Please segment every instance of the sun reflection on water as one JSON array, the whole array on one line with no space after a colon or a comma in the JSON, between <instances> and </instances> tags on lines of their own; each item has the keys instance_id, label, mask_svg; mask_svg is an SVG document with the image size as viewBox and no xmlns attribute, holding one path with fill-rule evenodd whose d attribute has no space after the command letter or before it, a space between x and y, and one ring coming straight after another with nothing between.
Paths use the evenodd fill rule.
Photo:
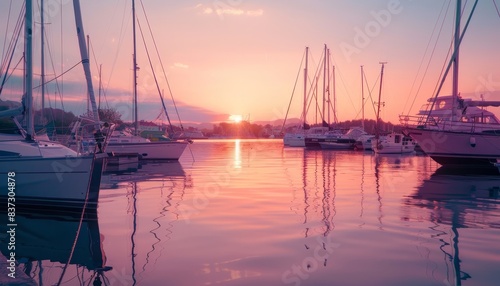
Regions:
<instances>
[{"instance_id":1,"label":"sun reflection on water","mask_svg":"<svg viewBox=\"0 0 500 286\"><path fill-rule=\"evenodd\" d=\"M235 141L234 156L234 167L237 168L241 168L241 162L242 164L241 157L241 141L240 139L236 139Z\"/></svg>"}]
</instances>

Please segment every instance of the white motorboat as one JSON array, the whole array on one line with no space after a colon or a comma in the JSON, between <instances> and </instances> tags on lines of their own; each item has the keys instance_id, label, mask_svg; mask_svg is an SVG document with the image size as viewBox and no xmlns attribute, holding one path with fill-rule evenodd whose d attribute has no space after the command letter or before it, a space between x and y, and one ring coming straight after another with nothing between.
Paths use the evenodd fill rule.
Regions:
<instances>
[{"instance_id":1,"label":"white motorboat","mask_svg":"<svg viewBox=\"0 0 500 286\"><path fill-rule=\"evenodd\" d=\"M375 137L375 135L367 134L360 136L355 143L355 149L360 150L373 150L372 147L372 141Z\"/></svg>"},{"instance_id":2,"label":"white motorboat","mask_svg":"<svg viewBox=\"0 0 500 286\"><path fill-rule=\"evenodd\" d=\"M387 135L378 137L380 139L375 139L375 138L371 140L372 146L372 150L379 154L400 154L411 153L415 151L416 142L410 137L400 133L392 133Z\"/></svg>"},{"instance_id":3,"label":"white motorboat","mask_svg":"<svg viewBox=\"0 0 500 286\"><path fill-rule=\"evenodd\" d=\"M290 133L285 133L283 140L285 146L296 147L305 147L305 132L292 132Z\"/></svg>"}]
</instances>

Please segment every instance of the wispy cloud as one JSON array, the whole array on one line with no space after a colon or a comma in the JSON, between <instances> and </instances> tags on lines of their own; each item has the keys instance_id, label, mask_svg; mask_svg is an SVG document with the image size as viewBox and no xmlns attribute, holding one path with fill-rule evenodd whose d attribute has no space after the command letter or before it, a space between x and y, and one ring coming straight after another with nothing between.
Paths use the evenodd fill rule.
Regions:
<instances>
[{"instance_id":1,"label":"wispy cloud","mask_svg":"<svg viewBox=\"0 0 500 286\"><path fill-rule=\"evenodd\" d=\"M227 7L208 7L201 4L197 4L199 5L196 5L196 9L200 9L202 14L210 15L212 14L220 16L226 15L233 16L241 16L258 17L263 15L264 13L263 9L247 10L239 8L231 7L228 4Z\"/></svg>"},{"instance_id":2,"label":"wispy cloud","mask_svg":"<svg viewBox=\"0 0 500 286\"><path fill-rule=\"evenodd\" d=\"M211 14L215 11L213 9L209 7L205 7L204 9L203 7L203 12L201 13L206 14Z\"/></svg>"},{"instance_id":3,"label":"wispy cloud","mask_svg":"<svg viewBox=\"0 0 500 286\"><path fill-rule=\"evenodd\" d=\"M174 68L178 68L187 69L189 68L189 65L181 63L174 63L172 67Z\"/></svg>"},{"instance_id":4,"label":"wispy cloud","mask_svg":"<svg viewBox=\"0 0 500 286\"><path fill-rule=\"evenodd\" d=\"M256 10L250 10L246 11L246 14L249 16L261 16L265 13L264 12L262 9L258 9Z\"/></svg>"}]
</instances>

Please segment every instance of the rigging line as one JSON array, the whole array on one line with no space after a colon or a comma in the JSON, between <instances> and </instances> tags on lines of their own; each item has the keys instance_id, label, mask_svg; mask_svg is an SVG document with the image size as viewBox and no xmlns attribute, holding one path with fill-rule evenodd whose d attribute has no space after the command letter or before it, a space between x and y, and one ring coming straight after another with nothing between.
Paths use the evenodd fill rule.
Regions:
<instances>
[{"instance_id":1,"label":"rigging line","mask_svg":"<svg viewBox=\"0 0 500 286\"><path fill-rule=\"evenodd\" d=\"M50 80L45 82L44 84L41 84L37 86L33 87L33 89L39 88L40 87L46 85L46 84L56 80L57 79L62 76L76 67L81 63L83 62L81 61L80 61L73 66L67 70L65 71L61 74Z\"/></svg>"},{"instance_id":2,"label":"rigging line","mask_svg":"<svg viewBox=\"0 0 500 286\"><path fill-rule=\"evenodd\" d=\"M305 51L304 51L296 78L292 92L292 93L288 106L283 123L281 129L280 133L283 133L286 122L291 105L297 84L298 80L299 79L302 66L305 56Z\"/></svg>"},{"instance_id":3,"label":"rigging line","mask_svg":"<svg viewBox=\"0 0 500 286\"><path fill-rule=\"evenodd\" d=\"M420 73L424 60L424 59L427 54L431 43L438 26L439 20L442 16L446 2L443 2L440 12L438 16L438 19L435 24L433 29L421 60L415 77L412 83L409 94L410 95L413 93L413 90L417 81L418 76ZM425 71L421 81L409 110L407 115L408 115L414 103L426 74L437 45L437 40L439 37L443 28L446 17L446 14L445 14L438 34L432 51ZM405 103L403 110L406 110L407 105L410 97L408 96ZM448 10L451 2L448 2Z\"/></svg>"},{"instance_id":4,"label":"rigging line","mask_svg":"<svg viewBox=\"0 0 500 286\"><path fill-rule=\"evenodd\" d=\"M312 80L310 84L310 88L308 97L308 99L310 95L311 97L309 100L309 104L306 110L308 112L313 99L315 99L316 104L315 108L316 114L319 107L318 104L317 96L318 89L317 91L317 86L319 79L319 75L321 71L323 55L324 52L322 52L320 62L318 62L316 71L314 75L314 80ZM317 122L317 117L316 115L315 122L316 124Z\"/></svg>"},{"instance_id":5,"label":"rigging line","mask_svg":"<svg viewBox=\"0 0 500 286\"><path fill-rule=\"evenodd\" d=\"M125 19L127 19L127 24L131 17L127 17L125 16L130 14L126 13L129 11L127 5L127 4L124 5L122 20L121 26L118 39L117 48L123 47L122 43L124 38L124 35ZM103 94L106 94L106 92L109 87L114 72L114 68L115 68L119 53L119 49L117 49L117 51L113 54L115 55L112 63L110 72L108 80L105 88L103 88ZM109 105L107 102L107 98L106 102L109 109ZM128 3L129 1L124 2Z\"/></svg>"},{"instance_id":6,"label":"rigging line","mask_svg":"<svg viewBox=\"0 0 500 286\"><path fill-rule=\"evenodd\" d=\"M113 9L113 12L111 16L109 17L107 17L107 23L104 23L102 24L108 26L105 28L107 28L104 34L106 37L106 38L110 37L110 29L112 28L112 24L110 23L114 23L115 17L119 10L117 9ZM96 47L100 49L98 50L99 54L102 54L103 49L107 50L108 49L108 45L106 41L102 41L102 43L101 47ZM114 6L112 7L118 7L119 2L122 2L119 0L115 0L115 4L111 4ZM109 1L108 1L106 2L111 2Z\"/></svg>"},{"instance_id":7,"label":"rigging line","mask_svg":"<svg viewBox=\"0 0 500 286\"><path fill-rule=\"evenodd\" d=\"M457 56L457 50L454 50L447 67L445 72L440 83L437 91L434 97L434 99L427 115L426 124L428 121L435 104L440 91L444 83L450 69ZM471 11L464 27L459 38L458 43L458 47L462 42L463 38L472 18L472 16L477 6L478 0L475 0Z\"/></svg>"},{"instance_id":8,"label":"rigging line","mask_svg":"<svg viewBox=\"0 0 500 286\"><path fill-rule=\"evenodd\" d=\"M59 33L60 39L60 51L61 49L60 57L60 61L61 65L60 68L61 74L63 71L63 67L64 59L63 54L64 56L64 47L63 26L63 19L64 13L59 13L61 14L60 19L60 29ZM61 98L61 104L64 111L63 101L64 93L64 77L62 77L61 80L62 84L61 85L61 89L58 88L59 94L60 100ZM63 4L61 0L60 2L59 11L63 11ZM61 121L61 126L62 128L62 124L63 120L62 120ZM55 69L53 66L53 68L55 73ZM54 98L54 102L56 103L56 101ZM61 119L63 118L61 114ZM51 56L51 60L52 62L52 58ZM51 54L50 52L49 55ZM52 64L53 65L53 61Z\"/></svg>"},{"instance_id":9,"label":"rigging line","mask_svg":"<svg viewBox=\"0 0 500 286\"><path fill-rule=\"evenodd\" d=\"M364 87L365 75L363 70L362 77L362 84ZM357 119L362 111L363 110L359 110L356 115L354 119ZM369 98L368 97L363 99L365 100L362 103L362 105L366 104L366 103Z\"/></svg>"},{"instance_id":10,"label":"rigging line","mask_svg":"<svg viewBox=\"0 0 500 286\"><path fill-rule=\"evenodd\" d=\"M15 66L13 70L10 74L11 75L6 74L2 83L0 87L0 96L3 89L4 85L4 84L12 75L15 69L17 69L17 68L22 61L23 61L24 57L25 56L21 57L17 64Z\"/></svg>"},{"instance_id":11,"label":"rigging line","mask_svg":"<svg viewBox=\"0 0 500 286\"><path fill-rule=\"evenodd\" d=\"M453 37L452 37L445 60L443 63L439 76L433 91L433 94L437 93L439 88L439 84L440 80L445 72L446 66L447 61L451 61L450 57L452 56L452 52L454 44L452 43L454 42ZM427 110L430 112L433 107L431 104L431 109ZM436 94L435 97L439 96Z\"/></svg>"},{"instance_id":12,"label":"rigging line","mask_svg":"<svg viewBox=\"0 0 500 286\"><path fill-rule=\"evenodd\" d=\"M309 110L309 108L313 98L316 96L315 92L315 88L312 86L316 84L316 80L318 76L320 71L321 65L319 62L316 66L317 66L316 70L314 74L314 80L310 80L309 75L308 73L308 80L310 81L309 90L306 99L306 101L309 100L309 104L306 110L306 114ZM315 62L311 54L311 60L313 63ZM304 116L304 123L305 123L307 119L305 115Z\"/></svg>"},{"instance_id":13,"label":"rigging line","mask_svg":"<svg viewBox=\"0 0 500 286\"><path fill-rule=\"evenodd\" d=\"M23 5L23 9L21 11L13 32L13 36L8 45L6 53L8 56L10 53L10 57L8 61L6 57L0 67L0 75L5 69L5 76L8 72L9 66L5 67L5 65L10 65L11 62L14 55L15 49L17 45L23 25L23 20L25 7Z\"/></svg>"},{"instance_id":14,"label":"rigging line","mask_svg":"<svg viewBox=\"0 0 500 286\"><path fill-rule=\"evenodd\" d=\"M444 82L443 74L445 74L446 66L446 64L449 60L451 65L452 60L449 58L453 56L452 54L452 50L454 46L454 41L452 36L448 50L445 60L443 63L439 76L433 91L433 94L436 94L436 95L433 97L437 98L438 94L437 94L440 90L439 83L440 83L440 79ZM434 104L429 105L426 106L426 112L427 110L430 116L430 114L433 108Z\"/></svg>"},{"instance_id":15,"label":"rigging line","mask_svg":"<svg viewBox=\"0 0 500 286\"><path fill-rule=\"evenodd\" d=\"M354 110L356 110L356 108L352 99L348 91L347 86L345 82L341 72L340 71L339 67L334 58L332 53L331 58L332 60L334 65L337 67L336 70L337 71L338 69L338 75L340 76L340 80L341 80L343 86L348 98Z\"/></svg>"},{"instance_id":16,"label":"rigging line","mask_svg":"<svg viewBox=\"0 0 500 286\"><path fill-rule=\"evenodd\" d=\"M4 77L0 86L0 96L1 94L5 83L9 77L13 74L14 70L12 72L9 76L8 72L14 55L14 52L12 52L10 57L6 68ZM19 64L24 58L24 56L22 56L19 61L16 65L15 67L17 67ZM17 45L17 42L19 38L19 34L18 37L16 37L15 45L13 46Z\"/></svg>"},{"instance_id":17,"label":"rigging line","mask_svg":"<svg viewBox=\"0 0 500 286\"><path fill-rule=\"evenodd\" d=\"M380 73L379 73L377 78L373 85L374 86L370 89L367 79L366 74L364 78L366 85L366 86L368 90L369 98L371 102L371 105L374 111L374 115L375 113L376 115L375 104L372 97L372 93L376 86L376 85L380 78Z\"/></svg>"},{"instance_id":18,"label":"rigging line","mask_svg":"<svg viewBox=\"0 0 500 286\"><path fill-rule=\"evenodd\" d=\"M89 42L90 50L92 54L97 71L98 69L99 71L99 65L98 65L94 49L93 44L89 36Z\"/></svg>"},{"instance_id":19,"label":"rigging line","mask_svg":"<svg viewBox=\"0 0 500 286\"><path fill-rule=\"evenodd\" d=\"M50 41L47 41L47 48L50 59L50 63L51 63L53 73L56 74L56 68L55 70L54 60L52 56ZM63 101L61 88L59 84L59 81L56 80L56 89L58 93L60 98L61 104L62 109L64 110L64 101ZM55 102L55 99L54 100Z\"/></svg>"},{"instance_id":20,"label":"rigging line","mask_svg":"<svg viewBox=\"0 0 500 286\"><path fill-rule=\"evenodd\" d=\"M158 57L167 86L168 89L171 96L172 101L181 127L181 130L184 130L176 104L173 95L169 82L167 78L163 63L162 62L158 49L155 39L153 35L151 27L146 13L145 10L142 0L140 2L150 34Z\"/></svg>"},{"instance_id":21,"label":"rigging line","mask_svg":"<svg viewBox=\"0 0 500 286\"><path fill-rule=\"evenodd\" d=\"M6 30L3 54L2 57L3 61L0 67L0 74L3 72L8 73L8 68L4 68L8 61L9 63L8 56L4 59L4 55L9 55L14 56L12 55L16 52L15 51L20 34L23 29L24 18L25 12L25 5L23 4L20 11L16 24L12 32L12 38L11 38L7 47L7 50L5 50L5 45L7 42L7 35L8 31Z\"/></svg>"},{"instance_id":22,"label":"rigging line","mask_svg":"<svg viewBox=\"0 0 500 286\"><path fill-rule=\"evenodd\" d=\"M152 64L151 58L146 43L142 29L142 28L138 19L137 18L137 22L140 32L144 45L144 46L148 59L155 83L161 100L164 111L168 121L171 132L171 136L175 135L174 134L174 130L167 110L165 104L164 99L161 93L161 92L153 65Z\"/></svg>"},{"instance_id":23,"label":"rigging line","mask_svg":"<svg viewBox=\"0 0 500 286\"><path fill-rule=\"evenodd\" d=\"M12 0L11 0L9 5L7 21L5 22L7 23L5 29L5 33L4 42L2 50L2 54L0 58L3 59L5 54L5 46L7 42L8 28L9 30L10 17L12 5ZM2 70L1 68L0 71Z\"/></svg>"},{"instance_id":24,"label":"rigging line","mask_svg":"<svg viewBox=\"0 0 500 286\"><path fill-rule=\"evenodd\" d=\"M436 42L426 67L425 71L418 88L414 98L410 107L408 111L407 115L409 115L410 111L413 107L417 96L421 89L426 75L430 66L435 51L437 47L437 40L441 34L441 33L443 29L446 17L448 13L446 12L442 22L440 30L438 35L436 39ZM447 57L448 57L451 51L451 43L450 45ZM447 10L448 12L451 2L448 2L448 5ZM443 67L440 75L442 75L444 67L443 63ZM435 92L436 88L434 91Z\"/></svg>"},{"instance_id":25,"label":"rigging line","mask_svg":"<svg viewBox=\"0 0 500 286\"><path fill-rule=\"evenodd\" d=\"M309 103L307 107L306 111L309 112L309 109L314 99L316 103L316 109L318 108L317 103L317 93L315 90L311 95L309 99ZM321 118L322 116L321 111L319 111Z\"/></svg>"},{"instance_id":26,"label":"rigging line","mask_svg":"<svg viewBox=\"0 0 500 286\"><path fill-rule=\"evenodd\" d=\"M105 96L105 94L102 89L102 83L101 79L102 79L101 69L99 65L96 57L95 52L93 45L93 42L92 42L89 37L89 43L90 49L94 59L94 62L96 66L96 70L98 71L99 77L99 84L98 91L99 89L99 94L100 96L102 91L102 95ZM98 109L102 109L100 108L101 104L101 100L99 96L99 100ZM107 104L107 101L106 102Z\"/></svg>"},{"instance_id":27,"label":"rigging line","mask_svg":"<svg viewBox=\"0 0 500 286\"><path fill-rule=\"evenodd\" d=\"M492 0L496 10L497 14L499 17L500 19L500 12L498 7L496 3L496 0Z\"/></svg>"}]
</instances>

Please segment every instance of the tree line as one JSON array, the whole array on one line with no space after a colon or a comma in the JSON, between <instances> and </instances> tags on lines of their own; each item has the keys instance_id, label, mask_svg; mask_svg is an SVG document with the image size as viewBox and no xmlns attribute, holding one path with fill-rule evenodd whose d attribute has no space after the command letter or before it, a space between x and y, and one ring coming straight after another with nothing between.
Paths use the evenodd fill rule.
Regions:
<instances>
[{"instance_id":1,"label":"tree line","mask_svg":"<svg viewBox=\"0 0 500 286\"><path fill-rule=\"evenodd\" d=\"M247 121L242 121L237 123L221 122L213 125L212 129L205 129L199 130L209 137L238 138L268 138L272 136L278 137L283 136L284 133L293 131L296 126L292 125L287 125L285 129L281 131L281 126L273 126L269 124L264 125L251 123ZM72 123L76 122L78 118L71 112L67 112L63 110L55 108L45 108L43 112L44 118L41 118L41 111L35 112L35 122L38 129L46 129L47 134L70 134ZM133 124L122 120L121 115L116 109L110 108L99 109L99 116L101 121L116 124L118 130L122 130L126 128L133 128ZM380 133L386 133L394 131L401 131L401 127L390 122L379 121L378 128L375 120L364 120L365 131L374 135L377 131ZM18 133L17 127L13 121L9 118L0 118L0 133ZM348 129L352 127L358 127L362 126L362 120L349 120L330 125L330 129ZM182 130L179 126L173 126L174 132ZM0 106L0 111L6 110L8 107L4 106ZM192 131L197 129L189 127L186 129ZM322 124L310 125L310 127L320 126ZM163 126L163 130L170 130L170 128ZM22 121L23 117L19 115L18 120Z\"/></svg>"}]
</instances>

